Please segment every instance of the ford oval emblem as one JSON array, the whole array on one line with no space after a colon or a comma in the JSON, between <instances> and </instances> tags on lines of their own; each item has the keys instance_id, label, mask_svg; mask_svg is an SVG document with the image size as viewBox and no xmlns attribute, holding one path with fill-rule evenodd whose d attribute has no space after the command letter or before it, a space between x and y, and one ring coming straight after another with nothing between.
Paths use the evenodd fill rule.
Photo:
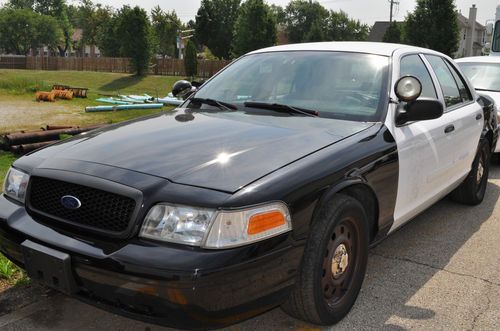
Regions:
<instances>
[{"instance_id":1,"label":"ford oval emblem","mask_svg":"<svg viewBox=\"0 0 500 331\"><path fill-rule=\"evenodd\" d=\"M73 210L77 209L81 207L81 201L77 198L73 196L68 195L61 197L61 203L65 208Z\"/></svg>"}]
</instances>

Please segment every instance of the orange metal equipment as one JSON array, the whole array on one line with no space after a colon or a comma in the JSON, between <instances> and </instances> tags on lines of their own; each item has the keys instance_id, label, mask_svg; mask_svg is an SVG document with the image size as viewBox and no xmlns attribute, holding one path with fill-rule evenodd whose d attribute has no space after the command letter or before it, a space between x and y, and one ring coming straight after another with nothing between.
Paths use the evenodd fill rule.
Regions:
<instances>
[{"instance_id":1,"label":"orange metal equipment","mask_svg":"<svg viewBox=\"0 0 500 331\"><path fill-rule=\"evenodd\" d=\"M88 88L71 87L66 85L61 85L55 84L57 85L53 85L52 89L55 90L71 90L73 93L73 97L80 98L86 98L87 96L87 94Z\"/></svg>"},{"instance_id":2,"label":"orange metal equipment","mask_svg":"<svg viewBox=\"0 0 500 331\"><path fill-rule=\"evenodd\" d=\"M72 100L73 96L73 91L71 90L52 90L52 91L55 95L55 97L61 99Z\"/></svg>"},{"instance_id":3,"label":"orange metal equipment","mask_svg":"<svg viewBox=\"0 0 500 331\"><path fill-rule=\"evenodd\" d=\"M39 91L40 92L36 92L35 96L37 101L47 101L54 102L55 100L55 94L53 91L49 92Z\"/></svg>"}]
</instances>

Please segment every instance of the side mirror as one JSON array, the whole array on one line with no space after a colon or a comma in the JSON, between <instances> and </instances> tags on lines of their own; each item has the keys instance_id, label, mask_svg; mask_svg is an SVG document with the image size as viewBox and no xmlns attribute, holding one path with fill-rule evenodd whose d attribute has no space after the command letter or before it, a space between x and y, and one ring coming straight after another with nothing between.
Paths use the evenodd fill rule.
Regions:
<instances>
[{"instance_id":1,"label":"side mirror","mask_svg":"<svg viewBox=\"0 0 500 331\"><path fill-rule=\"evenodd\" d=\"M440 101L436 99L426 98L421 98L421 99L412 101L407 103L402 103L397 107L396 114L396 125L403 125L408 122L416 121L429 120L438 118L442 116L444 109L443 105Z\"/></svg>"},{"instance_id":2,"label":"side mirror","mask_svg":"<svg viewBox=\"0 0 500 331\"><path fill-rule=\"evenodd\" d=\"M395 93L400 101L409 102L416 100L421 95L422 91L422 85L418 78L409 75L400 78L395 85Z\"/></svg>"},{"instance_id":3,"label":"side mirror","mask_svg":"<svg viewBox=\"0 0 500 331\"><path fill-rule=\"evenodd\" d=\"M188 97L190 95L195 91L196 91L196 87L193 87L191 83L189 81L185 80L180 80L175 83L174 84L172 90L172 95L175 97L180 97L184 99Z\"/></svg>"},{"instance_id":4,"label":"side mirror","mask_svg":"<svg viewBox=\"0 0 500 331\"><path fill-rule=\"evenodd\" d=\"M198 88L205 83L205 80L200 80L202 81L192 81L191 84L193 86L197 88Z\"/></svg>"}]
</instances>

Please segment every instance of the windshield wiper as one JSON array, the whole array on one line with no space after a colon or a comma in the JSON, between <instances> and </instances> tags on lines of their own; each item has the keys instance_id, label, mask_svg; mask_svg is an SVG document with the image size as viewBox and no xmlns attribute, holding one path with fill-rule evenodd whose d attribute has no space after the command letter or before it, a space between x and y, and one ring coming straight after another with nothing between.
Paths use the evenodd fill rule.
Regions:
<instances>
[{"instance_id":1,"label":"windshield wiper","mask_svg":"<svg viewBox=\"0 0 500 331\"><path fill-rule=\"evenodd\" d=\"M224 110L238 110L237 106L233 105L233 104L220 101L214 99L204 98L192 98L188 101L195 103L206 104L208 105L217 107Z\"/></svg>"},{"instance_id":2,"label":"windshield wiper","mask_svg":"<svg viewBox=\"0 0 500 331\"><path fill-rule=\"evenodd\" d=\"M265 109L273 110L281 112L292 113L298 113L303 115L316 117L319 116L319 112L314 110L296 107L284 104L272 103L254 102L248 101L250 102L244 102L244 106L247 107Z\"/></svg>"}]
</instances>

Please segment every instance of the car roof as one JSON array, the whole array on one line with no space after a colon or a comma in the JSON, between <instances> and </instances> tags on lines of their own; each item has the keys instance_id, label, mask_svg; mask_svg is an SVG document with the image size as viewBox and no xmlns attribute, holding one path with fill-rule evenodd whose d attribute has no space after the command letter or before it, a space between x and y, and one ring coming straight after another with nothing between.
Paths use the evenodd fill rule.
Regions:
<instances>
[{"instance_id":1,"label":"car roof","mask_svg":"<svg viewBox=\"0 0 500 331\"><path fill-rule=\"evenodd\" d=\"M500 56L476 56L474 57L467 57L454 60L458 63L500 63Z\"/></svg>"},{"instance_id":2,"label":"car roof","mask_svg":"<svg viewBox=\"0 0 500 331\"><path fill-rule=\"evenodd\" d=\"M404 50L429 53L441 54L428 49L405 45L388 43L374 42L317 42L315 43L308 43L292 44L276 46L261 49L248 53L252 54L269 52L292 51L334 51L349 52L373 54L386 56L390 56L397 50Z\"/></svg>"}]
</instances>

